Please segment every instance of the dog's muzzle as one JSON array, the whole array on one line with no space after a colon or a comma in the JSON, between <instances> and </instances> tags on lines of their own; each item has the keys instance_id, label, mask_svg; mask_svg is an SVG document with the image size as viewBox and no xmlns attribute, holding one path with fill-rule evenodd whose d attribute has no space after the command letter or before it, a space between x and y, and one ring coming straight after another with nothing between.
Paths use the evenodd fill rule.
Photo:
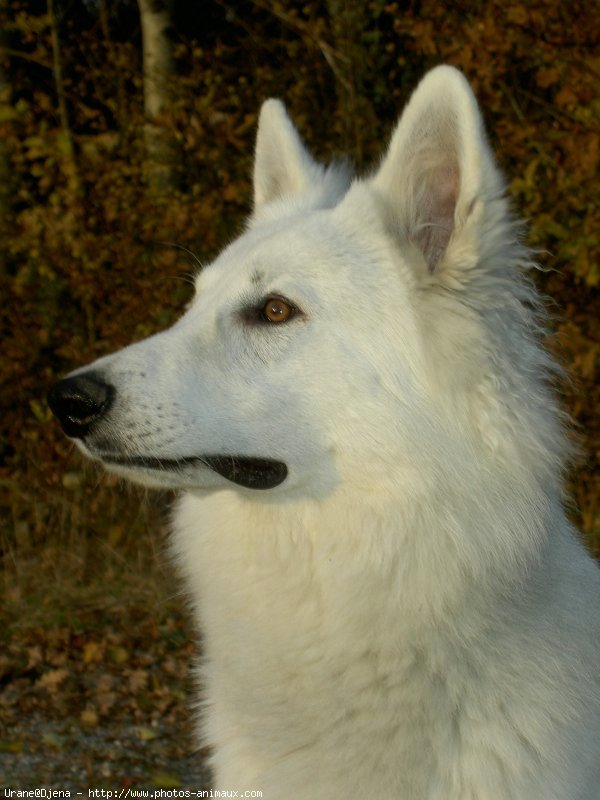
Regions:
<instances>
[{"instance_id":1,"label":"dog's muzzle","mask_svg":"<svg viewBox=\"0 0 600 800\"><path fill-rule=\"evenodd\" d=\"M134 455L127 453L95 451L95 456L108 467L115 466L162 472L178 472L190 467L202 465L214 471L231 482L243 487L253 489L270 489L276 487L286 479L288 472L286 463L267 458L227 454L169 457L162 456ZM116 390L114 386L106 382L100 372L90 371L63 379L52 388L48 395L48 403L53 414L58 418L66 435L76 439L84 439L105 416L112 406L116 396Z\"/></svg>"}]
</instances>

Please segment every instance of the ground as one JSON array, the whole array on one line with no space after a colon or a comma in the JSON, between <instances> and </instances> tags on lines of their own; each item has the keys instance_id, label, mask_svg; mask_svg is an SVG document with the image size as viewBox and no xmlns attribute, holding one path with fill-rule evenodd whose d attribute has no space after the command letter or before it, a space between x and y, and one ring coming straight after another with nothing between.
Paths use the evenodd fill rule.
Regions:
<instances>
[{"instance_id":1,"label":"ground","mask_svg":"<svg viewBox=\"0 0 600 800\"><path fill-rule=\"evenodd\" d=\"M196 751L193 734L194 662L201 646L192 628L184 601L178 594L177 578L162 550L162 531L159 523L142 538L135 558L129 550L127 566L123 562L124 551L115 549L111 558L105 554L94 559L88 553L85 564L74 546L70 552L41 549L28 565L21 559L4 590L0 613L0 788L117 789L133 787L202 789L210 786L205 751Z\"/></svg>"}]
</instances>

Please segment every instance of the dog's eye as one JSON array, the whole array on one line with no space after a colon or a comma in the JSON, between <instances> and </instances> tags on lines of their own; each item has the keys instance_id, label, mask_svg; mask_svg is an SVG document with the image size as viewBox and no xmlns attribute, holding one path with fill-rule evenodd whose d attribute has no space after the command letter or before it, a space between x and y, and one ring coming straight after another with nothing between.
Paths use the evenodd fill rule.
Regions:
<instances>
[{"instance_id":1,"label":"dog's eye","mask_svg":"<svg viewBox=\"0 0 600 800\"><path fill-rule=\"evenodd\" d=\"M275 297L270 297L263 306L262 311L262 318L269 323L277 324L285 322L294 316L295 310L293 306L281 298Z\"/></svg>"}]
</instances>

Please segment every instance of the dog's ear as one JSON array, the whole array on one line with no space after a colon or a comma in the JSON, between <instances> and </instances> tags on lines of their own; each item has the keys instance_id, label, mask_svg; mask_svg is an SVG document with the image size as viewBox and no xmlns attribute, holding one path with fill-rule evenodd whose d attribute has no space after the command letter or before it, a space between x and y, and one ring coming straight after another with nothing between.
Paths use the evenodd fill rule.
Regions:
<instances>
[{"instance_id":1,"label":"dog's ear","mask_svg":"<svg viewBox=\"0 0 600 800\"><path fill-rule=\"evenodd\" d=\"M390 228L402 238L410 240L421 250L430 273L447 266L453 272L462 258L462 267L473 266L479 255L478 244L474 239L476 228L472 223L473 215L480 216L480 205L502 194L502 183L486 139L481 116L473 92L463 75L451 66L440 66L428 73L414 92L393 134L389 148L378 171L372 180L372 185L383 199L386 220Z\"/></svg>"},{"instance_id":2,"label":"dog's ear","mask_svg":"<svg viewBox=\"0 0 600 800\"><path fill-rule=\"evenodd\" d=\"M254 166L254 210L271 201L289 195L305 191L324 174L322 167L315 162L303 143L295 127L288 116L284 106L278 99L268 99L262 106L259 117Z\"/></svg>"}]
</instances>

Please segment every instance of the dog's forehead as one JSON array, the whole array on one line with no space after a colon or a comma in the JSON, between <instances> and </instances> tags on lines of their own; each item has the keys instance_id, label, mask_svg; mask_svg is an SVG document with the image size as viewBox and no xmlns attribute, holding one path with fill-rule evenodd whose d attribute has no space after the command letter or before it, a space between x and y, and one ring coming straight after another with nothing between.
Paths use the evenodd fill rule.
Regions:
<instances>
[{"instance_id":1,"label":"dog's forehead","mask_svg":"<svg viewBox=\"0 0 600 800\"><path fill-rule=\"evenodd\" d=\"M293 276L301 273L305 277L322 272L323 267L339 259L341 238L332 221L325 213L321 212L294 219L252 227L227 247L207 269L198 275L198 283L205 287L221 280L233 280L257 287L265 286L285 275Z\"/></svg>"}]
</instances>

